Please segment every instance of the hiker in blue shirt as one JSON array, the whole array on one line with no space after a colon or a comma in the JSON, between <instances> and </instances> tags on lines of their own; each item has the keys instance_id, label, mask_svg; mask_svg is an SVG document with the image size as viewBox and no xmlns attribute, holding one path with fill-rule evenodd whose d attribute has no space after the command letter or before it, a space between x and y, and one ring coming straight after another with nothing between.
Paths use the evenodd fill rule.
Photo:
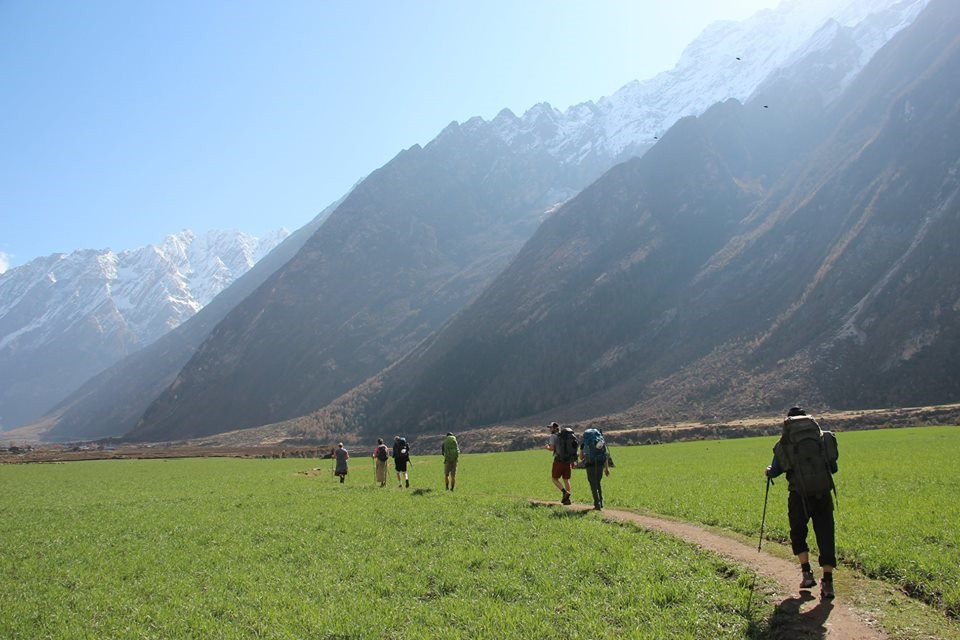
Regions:
<instances>
[{"instance_id":1,"label":"hiker in blue shirt","mask_svg":"<svg viewBox=\"0 0 960 640\"><path fill-rule=\"evenodd\" d=\"M599 429L592 428L584 431L581 442L580 457L581 464L585 468L591 489L595 511L603 509L603 498L601 482L604 475L609 476L609 456L603 435Z\"/></svg>"}]
</instances>

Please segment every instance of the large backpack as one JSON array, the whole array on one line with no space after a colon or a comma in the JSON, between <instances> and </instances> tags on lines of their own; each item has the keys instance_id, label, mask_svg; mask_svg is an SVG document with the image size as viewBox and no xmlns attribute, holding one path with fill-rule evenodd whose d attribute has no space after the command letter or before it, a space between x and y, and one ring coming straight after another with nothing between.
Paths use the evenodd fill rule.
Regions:
<instances>
[{"instance_id":1,"label":"large backpack","mask_svg":"<svg viewBox=\"0 0 960 640\"><path fill-rule=\"evenodd\" d=\"M577 438L572 428L568 427L564 427L559 431L555 453L558 460L562 462L575 462L577 459L578 443Z\"/></svg>"},{"instance_id":2,"label":"large backpack","mask_svg":"<svg viewBox=\"0 0 960 640\"><path fill-rule=\"evenodd\" d=\"M584 431L582 439L585 463L590 464L604 463L608 455L604 438L602 434L598 429L591 428Z\"/></svg>"},{"instance_id":3,"label":"large backpack","mask_svg":"<svg viewBox=\"0 0 960 640\"><path fill-rule=\"evenodd\" d=\"M377 460L384 461L388 460L389 456L386 444L381 444L377 446L376 454Z\"/></svg>"},{"instance_id":4,"label":"large backpack","mask_svg":"<svg viewBox=\"0 0 960 640\"><path fill-rule=\"evenodd\" d=\"M835 435L831 432L821 430L818 423L811 416L801 415L787 418L784 422L781 438L774 447L774 454L781 468L786 472L790 490L799 492L802 496L817 496L829 493L834 487L832 474L837 471L838 450Z\"/></svg>"},{"instance_id":5,"label":"large backpack","mask_svg":"<svg viewBox=\"0 0 960 640\"><path fill-rule=\"evenodd\" d=\"M399 461L409 460L409 448L407 442L404 438L400 438L396 445L396 459Z\"/></svg>"}]
</instances>

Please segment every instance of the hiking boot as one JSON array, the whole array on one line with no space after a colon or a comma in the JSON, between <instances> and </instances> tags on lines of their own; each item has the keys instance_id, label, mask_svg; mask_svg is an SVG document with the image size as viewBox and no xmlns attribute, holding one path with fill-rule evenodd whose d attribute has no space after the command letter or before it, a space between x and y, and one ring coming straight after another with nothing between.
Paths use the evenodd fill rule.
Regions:
<instances>
[{"instance_id":1,"label":"hiking boot","mask_svg":"<svg viewBox=\"0 0 960 640\"><path fill-rule=\"evenodd\" d=\"M802 580L800 584L800 589L808 589L816 585L817 583L813 575L812 571L802 571Z\"/></svg>"},{"instance_id":2,"label":"hiking boot","mask_svg":"<svg viewBox=\"0 0 960 640\"><path fill-rule=\"evenodd\" d=\"M408 489L410 485L409 480L410 479L406 479L405 481L405 485Z\"/></svg>"},{"instance_id":3,"label":"hiking boot","mask_svg":"<svg viewBox=\"0 0 960 640\"><path fill-rule=\"evenodd\" d=\"M564 491L563 494L561 501L561 504L566 505L570 505L571 503L571 494L568 492Z\"/></svg>"},{"instance_id":4,"label":"hiking boot","mask_svg":"<svg viewBox=\"0 0 960 640\"><path fill-rule=\"evenodd\" d=\"M821 582L821 599L833 599L835 596L833 584L832 580L823 579Z\"/></svg>"}]
</instances>

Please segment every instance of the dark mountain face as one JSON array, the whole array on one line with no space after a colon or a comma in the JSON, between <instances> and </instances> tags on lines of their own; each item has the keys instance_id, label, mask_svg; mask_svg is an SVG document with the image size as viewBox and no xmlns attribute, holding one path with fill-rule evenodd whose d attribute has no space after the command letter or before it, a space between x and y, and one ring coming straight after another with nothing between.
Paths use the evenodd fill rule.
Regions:
<instances>
[{"instance_id":1,"label":"dark mountain face","mask_svg":"<svg viewBox=\"0 0 960 640\"><path fill-rule=\"evenodd\" d=\"M473 134L453 124L430 145L408 149L356 187L300 252L221 322L166 391L146 412L132 439L168 439L202 435L273 422L311 412L401 357L480 293L532 233L562 181L557 162L544 154L514 154L495 136Z\"/></svg>"},{"instance_id":2,"label":"dark mountain face","mask_svg":"<svg viewBox=\"0 0 960 640\"><path fill-rule=\"evenodd\" d=\"M502 275L461 315L399 363L310 419L321 427L397 429L414 432L498 423L548 413L569 420L627 411L632 419L698 417L706 413L776 411L801 400L840 408L955 400L960 394L957 370L960 288L956 283L960 164L959 6L934 0L920 19L889 44L838 101L827 108L807 78L785 78L764 88L751 104L720 104L700 118L681 121L645 157L616 167L546 221Z\"/></svg>"}]
</instances>

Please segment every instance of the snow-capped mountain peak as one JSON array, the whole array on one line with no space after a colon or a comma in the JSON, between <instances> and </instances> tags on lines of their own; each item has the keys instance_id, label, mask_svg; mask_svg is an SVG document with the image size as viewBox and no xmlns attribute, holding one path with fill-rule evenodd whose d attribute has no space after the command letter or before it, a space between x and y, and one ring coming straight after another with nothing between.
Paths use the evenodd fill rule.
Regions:
<instances>
[{"instance_id":1,"label":"snow-capped mountain peak","mask_svg":"<svg viewBox=\"0 0 960 640\"><path fill-rule=\"evenodd\" d=\"M575 105L562 112L545 103L536 104L519 117L506 108L488 123L477 117L464 124L467 130L488 130L519 151L544 150L566 164L580 165L593 159L605 165L645 152L658 136L682 117L701 114L713 104L732 98L745 102L769 77L815 51L826 48L841 30L846 30L860 51L859 63L846 76L851 79L884 43L913 21L929 0L785 0L777 8L763 10L743 22L723 21L711 24L685 48L674 68L645 81L633 80L611 95L592 102Z\"/></svg>"},{"instance_id":2,"label":"snow-capped mountain peak","mask_svg":"<svg viewBox=\"0 0 960 640\"><path fill-rule=\"evenodd\" d=\"M212 231L201 236L186 230L166 237L161 243L127 251L81 250L38 258L0 274L0 369L13 380L30 381L30 393L37 396L35 410L46 409L94 373L155 340L188 319L245 272L289 234L284 228L260 239L237 231ZM0 413L0 428L30 416L5 408Z\"/></svg>"}]
</instances>

